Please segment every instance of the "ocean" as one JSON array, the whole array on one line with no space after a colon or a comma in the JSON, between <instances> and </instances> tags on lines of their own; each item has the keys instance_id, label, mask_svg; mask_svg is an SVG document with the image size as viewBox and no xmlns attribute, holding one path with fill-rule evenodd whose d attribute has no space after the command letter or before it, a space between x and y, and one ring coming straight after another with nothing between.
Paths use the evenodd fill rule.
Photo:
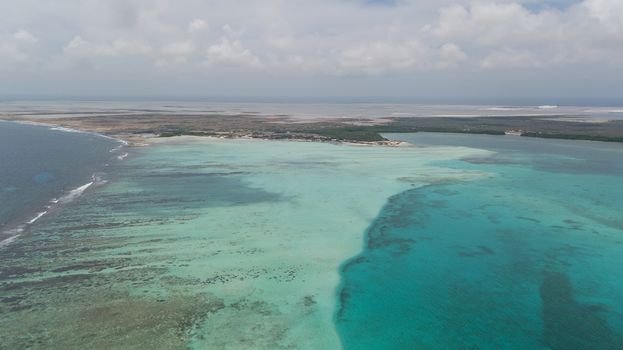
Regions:
<instances>
[{"instance_id":1,"label":"ocean","mask_svg":"<svg viewBox=\"0 0 623 350\"><path fill-rule=\"evenodd\" d=\"M386 135L411 143L397 148L325 143L184 137L153 140L149 147L134 148L126 159L115 162L117 142L90 134L72 133L40 127L3 123L30 133L11 142L25 148L51 137L57 140L40 151L68 158L44 163L13 158L13 164L26 168L14 183L1 188L33 189L33 178L47 179L55 188L11 211L22 216L11 226L27 222L52 200L92 182L93 173L106 180L28 226L22 234L0 248L0 349L34 348L233 349L620 349L623 332L623 271L623 224L620 213L623 208L623 147L614 143L550 140L504 136L432 134L427 133ZM55 176L36 176L47 171Z\"/></svg>"},{"instance_id":2,"label":"ocean","mask_svg":"<svg viewBox=\"0 0 623 350\"><path fill-rule=\"evenodd\" d=\"M10 240L51 210L78 195L90 185L97 182L98 173L103 171L105 162L117 156L112 151L122 144L117 141L92 134L75 132L65 129L46 126L21 124L0 121L0 245L6 244Z\"/></svg>"},{"instance_id":3,"label":"ocean","mask_svg":"<svg viewBox=\"0 0 623 350\"><path fill-rule=\"evenodd\" d=\"M443 161L444 166L458 169L486 171L494 176L481 181L437 184L403 192L392 197L368 229L365 249L342 266L341 305L335 317L345 349L623 349L623 274L621 270L623 242L623 149L620 145L589 142L528 140L512 137L420 133L409 135L394 134L389 137L421 145L441 145L464 146L494 151L492 156Z\"/></svg>"}]
</instances>

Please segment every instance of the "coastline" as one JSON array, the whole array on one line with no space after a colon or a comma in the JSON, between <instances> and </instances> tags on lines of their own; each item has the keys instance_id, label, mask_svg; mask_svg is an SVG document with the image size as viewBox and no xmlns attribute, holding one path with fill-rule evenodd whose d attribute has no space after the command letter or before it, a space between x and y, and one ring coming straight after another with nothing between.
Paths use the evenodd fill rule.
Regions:
<instances>
[{"instance_id":1,"label":"coastline","mask_svg":"<svg viewBox=\"0 0 623 350\"><path fill-rule=\"evenodd\" d=\"M94 294L89 285L114 285L131 294L122 294L125 307L112 309L119 317L102 318L98 327L103 335L121 327L149 333L150 325L123 322L143 322L154 317L153 310L170 309L173 315L205 309L202 299L218 308L206 315L188 316L193 320L183 334L191 348L233 348L244 343L249 348L275 348L293 346L312 349L340 347L334 321L340 263L361 251L366 228L392 194L437 181L472 181L486 175L479 172L460 172L429 164L436 160L489 154L475 149L447 147L422 148L366 147L325 143L292 142L286 152L282 142L254 139L220 139L201 137L155 139L153 147L137 150L141 154L123 163L120 175L106 186L96 198L86 197L71 209L46 222L46 231L23 240L15 249L36 249L42 246L37 240L53 240L56 249L69 253L49 260L52 251L42 250L40 259L48 261L44 275L48 294L42 296L34 290L27 301L35 304L59 293L71 297L59 310L51 306L34 321L19 312L5 324L17 331L23 322L47 323L52 319L61 320L76 338L93 328L75 323L76 316L66 311L95 312L117 298L119 294ZM33 274L25 273L13 282L17 286L33 279ZM163 333L150 338L172 340ZM50 232L57 232L63 239L49 238ZM86 284L70 276L79 276L92 282ZM120 337L105 337L108 342L120 341ZM32 261L24 260L23 265L33 265ZM53 334L63 336L63 330Z\"/></svg>"},{"instance_id":2,"label":"coastline","mask_svg":"<svg viewBox=\"0 0 623 350\"><path fill-rule=\"evenodd\" d=\"M28 233L41 219L60 210L63 206L72 202L92 187L98 187L103 185L108 181L101 179L101 174L92 173L88 182L80 184L75 184L75 187L68 189L47 201L44 205L32 209L33 215L21 220L10 220L8 224L0 231L0 248L4 247L12 243L21 236ZM127 141L94 132L67 128L55 124L32 121L13 121L1 120L4 122L46 128L51 131L86 134L110 140L119 143L119 145L107 151L113 154L110 159L99 166L110 166L109 160L113 159L122 160L126 158L130 153L125 152L120 156L115 155L125 149L123 148L129 145Z\"/></svg>"},{"instance_id":3,"label":"coastline","mask_svg":"<svg viewBox=\"0 0 623 350\"><path fill-rule=\"evenodd\" d=\"M270 133L261 132L257 133L246 131L222 131L218 133L188 132L163 133L159 134L149 133L126 133L112 132L109 128L94 127L88 123L94 118L105 118L103 117L91 117L82 122L78 118L65 119L64 122L57 120L36 120L36 118L16 118L4 115L2 121L21 124L47 127L51 130L89 134L119 142L122 144L109 151L112 153L121 151L123 147L142 147L149 146L151 142L164 138L173 137L201 137L219 139L252 139L268 141L277 141L314 142L333 143L357 146L378 146L401 147L411 145L405 141L390 140L383 137L383 141L368 141L343 139L332 137L296 133L276 136ZM518 134L518 136L552 139L559 139L608 142L623 142L623 139L616 140L600 137L594 139L569 135L551 135L531 132ZM22 234L25 228L33 224L40 218L52 210L52 204L57 204L51 201L42 212L37 212L37 216L24 223L16 225L4 232L16 232L15 238ZM422 130L422 131L436 133L482 134L503 135L503 133L487 131L477 131L469 130L449 131L445 129ZM130 155L128 151L114 157L120 162ZM15 237L8 237L0 241L0 246L10 243ZM389 129L389 133L399 134L404 133L411 133L416 131L404 131ZM316 119L306 120L311 123L326 122L324 118L320 120ZM384 128L385 122L379 126ZM373 125L374 129L380 125ZM279 119L277 123L283 123Z\"/></svg>"},{"instance_id":4,"label":"coastline","mask_svg":"<svg viewBox=\"0 0 623 350\"><path fill-rule=\"evenodd\" d=\"M133 292L121 297L130 301L113 311L125 322L134 311L143 317L154 310L204 310L203 297L215 308L205 314L183 314L190 328L183 331L190 348L235 347L237 341L254 342L260 348L305 344L310 349L340 347L334 324L342 286L340 275L351 257L356 257L366 245L369 229L392 196L429 185L478 180L492 175L486 173L446 168L442 161L490 156L491 152L477 148L448 146L393 148L358 142L302 142L296 138L287 150L276 140L250 136L237 138L192 135L160 138L144 134L136 140L136 145L154 145L138 152L142 155L132 159L126 176L106 187L102 202L78 203L76 213L64 212L60 223L50 222L52 230L72 232L60 246L72 252L71 261L51 260L44 282L67 279L79 297L100 307L88 289L84 290L79 278L97 279L112 278L99 285L114 285L114 276L120 276L121 286ZM149 270L150 283L136 271ZM213 193L209 190L229 185L225 191ZM87 184L75 189L89 190L93 184ZM116 208L103 213L101 208ZM224 199L222 192L234 197ZM161 196L143 198L151 193ZM102 334L111 331L102 326Z\"/></svg>"},{"instance_id":5,"label":"coastline","mask_svg":"<svg viewBox=\"0 0 623 350\"><path fill-rule=\"evenodd\" d=\"M61 132L89 134L122 143L108 152L113 153L120 153L126 147L145 147L150 145L152 141L161 140L165 137L151 134L106 134L106 130L95 130L88 128L69 127L62 124L36 120L14 119L0 119L5 122L44 127ZM97 181L95 173L93 174L90 182L69 190L58 198L53 198L32 218L26 221L14 224L1 232L4 236L0 242L0 248L8 245L27 232L39 219L60 209L61 205L72 201L93 185L98 187L106 183L106 181ZM190 135L175 135L182 140L187 137L197 137L211 139L249 139L267 141L316 142L336 143L354 146L378 146L401 147L408 146L408 142L391 140L379 141L353 141L347 140L341 141L334 139L296 138L278 139L262 136L238 133L222 136L210 135L206 136ZM129 156L130 152L124 152L114 158L121 162Z\"/></svg>"},{"instance_id":6,"label":"coastline","mask_svg":"<svg viewBox=\"0 0 623 350\"><path fill-rule=\"evenodd\" d=\"M0 119L51 125L66 128L91 132L126 141L133 146L143 146L153 137L195 136L231 138L254 138L268 140L288 140L322 142L341 142L372 145L395 146L392 142L383 137L382 133L403 133L428 132L474 134L509 135L523 137L600 141L605 142L623 142L623 119L591 119L587 117L577 120L566 114L541 116L537 115L488 116L414 116L410 117L396 116L387 116L366 119L347 117L309 117L297 119L290 116L243 114L236 115L208 114L176 115L168 118L166 114L139 114L131 116L117 115L101 115L70 117L40 118L36 116L3 114Z\"/></svg>"},{"instance_id":7,"label":"coastline","mask_svg":"<svg viewBox=\"0 0 623 350\"><path fill-rule=\"evenodd\" d=\"M51 130L55 130L59 131L79 133L89 134L108 139L116 141L122 143L121 147L122 146L130 146L130 141L124 139L120 137L116 137L113 135L108 135L104 133L88 129L76 128L67 127L60 124L27 119L0 119L0 121L19 124L28 125L47 127Z\"/></svg>"}]
</instances>

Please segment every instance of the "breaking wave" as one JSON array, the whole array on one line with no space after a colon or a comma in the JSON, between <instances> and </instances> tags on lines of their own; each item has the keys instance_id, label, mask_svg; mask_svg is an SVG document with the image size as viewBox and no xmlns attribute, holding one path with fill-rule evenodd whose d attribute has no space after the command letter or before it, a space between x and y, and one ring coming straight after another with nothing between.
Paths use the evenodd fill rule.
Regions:
<instances>
[{"instance_id":1,"label":"breaking wave","mask_svg":"<svg viewBox=\"0 0 623 350\"><path fill-rule=\"evenodd\" d=\"M78 187L74 188L70 190L60 197L52 199L43 211L39 212L33 217L22 224L0 233L0 247L7 246L16 240L25 230L47 214L57 209L62 205L72 202L82 195L86 190L95 185L102 185L108 182L99 176L94 174L91 178L91 181Z\"/></svg>"}]
</instances>

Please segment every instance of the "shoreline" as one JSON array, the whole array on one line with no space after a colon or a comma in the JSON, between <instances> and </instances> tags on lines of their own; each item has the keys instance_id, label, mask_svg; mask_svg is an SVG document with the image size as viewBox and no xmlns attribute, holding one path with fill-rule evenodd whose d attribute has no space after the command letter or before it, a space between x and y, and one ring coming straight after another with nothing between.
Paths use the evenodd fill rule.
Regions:
<instances>
[{"instance_id":1,"label":"shoreline","mask_svg":"<svg viewBox=\"0 0 623 350\"><path fill-rule=\"evenodd\" d=\"M287 138L277 138L262 134L260 135L249 133L226 132L219 134L181 133L173 135L154 134L142 133L144 134L108 133L104 130L98 130L86 127L66 126L62 124L21 119L0 119L1 121L18 123L19 124L49 127L52 130L91 134L120 142L125 146L134 147L142 147L149 146L151 140L179 137L198 137L218 139L251 139L269 141L315 142L356 145L363 146L381 146L398 147L408 145L406 142L390 140L374 141L343 140L324 137L319 137L295 135Z\"/></svg>"},{"instance_id":2,"label":"shoreline","mask_svg":"<svg viewBox=\"0 0 623 350\"><path fill-rule=\"evenodd\" d=\"M213 135L202 136L196 135L179 135L167 137L145 134L140 135L120 134L107 134L101 131L84 128L67 127L62 124L30 120L0 119L0 121L25 125L44 127L54 131L89 134L115 141L121 144L108 151L112 153L120 152L125 147L147 147L152 145L152 141L160 140L164 142L166 138L186 140L190 138L220 140L239 140L278 141L303 142L315 142L356 146L377 146L402 147L411 145L407 142L390 140L369 142L361 141L344 141L320 139L296 138L280 139L244 134L231 134L219 136ZM98 181L94 173L90 182L67 191L57 198L52 198L43 207L38 209L37 214L32 218L9 225L0 232L3 236L7 233L6 237L0 237L0 248L7 246L24 234L41 218L59 210L63 204L68 204L80 196L91 187L104 185L107 181L103 180ZM123 161L130 155L127 151L113 158L119 161ZM102 165L108 165L108 161ZM78 194L74 196L78 189Z\"/></svg>"},{"instance_id":3,"label":"shoreline","mask_svg":"<svg viewBox=\"0 0 623 350\"><path fill-rule=\"evenodd\" d=\"M89 134L101 137L115 141L119 142L123 145L120 146L130 146L129 141L125 140L121 138L109 135L99 132L87 129L80 129L68 127L55 123L50 123L31 120L21 119L2 119L0 116L0 121L1 121L26 125L38 126L47 127L51 130L79 133Z\"/></svg>"},{"instance_id":4,"label":"shoreline","mask_svg":"<svg viewBox=\"0 0 623 350\"><path fill-rule=\"evenodd\" d=\"M218 133L191 132L187 133L181 132L168 135L149 133L134 134L130 133L112 133L106 129L90 127L81 123L76 124L60 123L54 120L44 121L21 118L14 118L4 119L8 116L2 116L0 121L10 122L19 124L46 127L52 130L64 132L89 134L119 142L119 146L110 150L111 153L119 152L125 147L147 147L157 140L164 140L168 138L204 138L216 140L221 139L241 139L269 141L314 142L355 146L370 146L399 147L412 146L411 143L383 137L383 141L366 141L330 138L325 136L309 134L288 134L284 137L262 132L258 133L237 131L222 131ZM23 222L10 226L1 233L13 232L14 234L0 240L0 247L8 245L25 232L27 228L35 223L42 217L54 210L53 206L59 202L54 198L43 207L43 211L39 211L35 217ZM577 141L606 142L623 142L618 140L589 139L583 138L546 135L535 133L526 133L513 136L547 139ZM435 133L468 134L489 134L495 136L505 136L502 134L485 132L434 130L421 130L418 132ZM415 133L419 131L389 131L382 134L403 134ZM122 161L129 156L128 151L114 157L117 161ZM73 192L76 188L67 192L68 194ZM90 184L94 184L93 180Z\"/></svg>"},{"instance_id":5,"label":"shoreline","mask_svg":"<svg viewBox=\"0 0 623 350\"><path fill-rule=\"evenodd\" d=\"M96 134L125 142L131 146L144 146L150 143L150 139L179 136L193 136L227 138L251 138L267 140L287 140L313 142L349 143L365 145L399 146L381 135L387 133L409 133L422 132L503 135L538 138L597 141L604 142L623 143L623 120L616 119L608 120L599 119L576 121L570 120L573 116L563 114L548 116L483 116L461 117L420 116L416 117L382 116L362 123L361 118L341 117L323 117L292 121L291 116L261 116L242 114L235 115L215 114L177 114L173 116L145 113L131 116L99 115L75 117L39 118L35 115L16 115L6 114L0 115L0 120L56 127Z\"/></svg>"},{"instance_id":6,"label":"shoreline","mask_svg":"<svg viewBox=\"0 0 623 350\"><path fill-rule=\"evenodd\" d=\"M159 140L163 145L147 149L128 175L139 175L155 171L163 176L143 178L149 183L136 184L131 180L111 181L101 202L81 200L70 210L62 210L61 218L70 219L52 226L57 230L73 229L57 249L65 249L73 255L46 265L51 278L64 277L66 272L82 273L93 281L108 285L113 281L125 291L127 281L136 294L125 296L131 303L115 310L132 321L134 311L152 315L152 310L188 310L204 307L195 296L203 296L219 307L208 318L198 317L187 340L198 348L219 348L247 338L258 344L284 345L301 344L301 348L339 348L340 341L333 320L340 277L339 267L342 262L360 253L366 229L391 195L441 179L467 181L482 177L481 173L466 174L429 164L434 160L484 155L482 151L464 148L407 148L341 146L327 143L296 142L288 145L256 139L230 140L188 137ZM109 294L97 299L81 280L62 280L64 284L49 293L65 295L67 285L74 300L88 300L95 307L107 305ZM63 320L64 311L52 308L38 316L36 322L44 322L48 319ZM113 318L105 318L101 331L108 332L106 325L120 326ZM62 310L83 310L85 305L68 303ZM92 330L77 324L72 334L81 335ZM100 210L120 202L125 204L110 212ZM140 199L135 194L146 190L155 195ZM140 321L140 327L129 323L140 332L151 329ZM132 309L128 305L151 305L148 310ZM100 267L124 267L100 274ZM167 269L142 270L137 268L151 265ZM15 316L19 326L25 316L16 311ZM90 251L80 249L87 236ZM32 294L33 299L21 303L38 302L39 294ZM177 203L198 203L189 208ZM192 177L181 177L193 168ZM160 209L156 212L142 211L147 208ZM170 203L171 196L181 197Z\"/></svg>"},{"instance_id":7,"label":"shoreline","mask_svg":"<svg viewBox=\"0 0 623 350\"><path fill-rule=\"evenodd\" d=\"M17 220L10 220L0 232L0 248L7 246L24 234L27 234L29 230L43 218L60 210L63 206L72 202L76 199L84 194L88 189L101 186L107 183L107 180L102 180L96 171L91 176L88 182L69 189L50 199L43 205L31 211L37 214ZM71 133L79 133L93 135L114 141L120 143L120 145L109 150L108 153L117 153L121 151L129 145L128 141L91 131L67 128L56 124L31 121L0 120L0 121L25 125L40 127L44 127L51 131L57 131ZM110 160L114 159L121 161L127 157L130 153L126 152L119 156L113 155L106 161L99 165L104 167L110 165Z\"/></svg>"}]
</instances>

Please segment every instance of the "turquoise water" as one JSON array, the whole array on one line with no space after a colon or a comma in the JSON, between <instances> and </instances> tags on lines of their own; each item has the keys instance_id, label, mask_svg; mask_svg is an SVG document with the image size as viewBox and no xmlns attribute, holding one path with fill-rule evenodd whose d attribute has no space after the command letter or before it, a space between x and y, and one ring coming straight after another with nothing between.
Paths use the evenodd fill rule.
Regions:
<instances>
[{"instance_id":1,"label":"turquoise water","mask_svg":"<svg viewBox=\"0 0 623 350\"><path fill-rule=\"evenodd\" d=\"M468 135L419 134L401 136L423 146L379 147L319 143L183 137L151 140L151 146L132 149L129 157L106 168L108 181L50 212L0 250L0 349L339 349L421 348L426 349L524 348L577 349L620 348L622 298L621 281L621 150L621 145Z\"/></svg>"},{"instance_id":2,"label":"turquoise water","mask_svg":"<svg viewBox=\"0 0 623 350\"><path fill-rule=\"evenodd\" d=\"M458 169L487 171L495 176L479 181L433 185L407 191L391 197L367 231L367 241L363 251L343 265L339 307L336 313L336 322L344 349L623 349L623 215L623 150L622 146L599 143L520 139L511 137L429 134L390 135L415 144L466 146L495 151L494 155L439 162L443 166Z\"/></svg>"},{"instance_id":3,"label":"turquoise water","mask_svg":"<svg viewBox=\"0 0 623 350\"><path fill-rule=\"evenodd\" d=\"M488 175L478 171L459 171L429 163L465 157L485 156L489 152L457 147L376 147L304 142L290 142L182 137L153 140L152 146L133 149L129 158L107 170L108 184L96 187L54 213L47 215L16 240L0 249L0 349L291 349L339 349L340 341L333 321L340 264L359 251L365 230L390 196L408 189L442 181L471 181Z\"/></svg>"}]
</instances>

